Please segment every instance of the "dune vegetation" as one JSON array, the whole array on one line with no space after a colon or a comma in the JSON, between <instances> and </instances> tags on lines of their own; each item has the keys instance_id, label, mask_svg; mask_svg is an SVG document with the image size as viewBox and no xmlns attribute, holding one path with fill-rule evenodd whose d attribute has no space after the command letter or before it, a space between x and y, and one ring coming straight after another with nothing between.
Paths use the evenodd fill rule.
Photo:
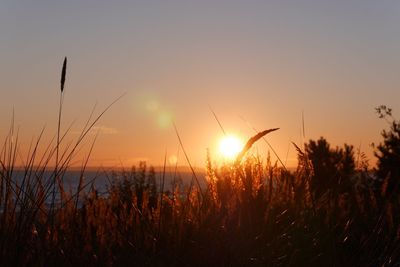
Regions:
<instances>
[{"instance_id":1,"label":"dune vegetation","mask_svg":"<svg viewBox=\"0 0 400 267\"><path fill-rule=\"evenodd\" d=\"M290 171L267 158L242 152L236 162L214 165L207 155L205 186L200 185L195 171L189 187L177 182L167 189L163 179L159 183L154 169L143 162L128 171L111 173L107 194L100 195L90 182L84 182L85 164L77 178L79 185L74 192L63 188L63 176L68 172L71 160L91 129L108 108L97 117L91 115L76 143L63 150L59 148L65 137L58 126L57 140L47 147L43 155L36 154L41 142L40 136L32 146L23 167L24 175L22 180L15 177L18 137L12 126L4 142L0 156L0 266L398 266L400 262L400 187L400 122L393 118L391 109L383 106L377 108L378 115L389 122L391 128L382 132L382 142L376 147L377 167L369 167L366 156L349 145L332 148L326 139L311 140L304 144L293 144L298 151L298 165L296 171ZM43 173L51 169L53 173L50 179L44 179ZM65 62L61 84L63 90L65 79ZM61 90L59 119L61 120L62 94Z\"/></svg>"}]
</instances>

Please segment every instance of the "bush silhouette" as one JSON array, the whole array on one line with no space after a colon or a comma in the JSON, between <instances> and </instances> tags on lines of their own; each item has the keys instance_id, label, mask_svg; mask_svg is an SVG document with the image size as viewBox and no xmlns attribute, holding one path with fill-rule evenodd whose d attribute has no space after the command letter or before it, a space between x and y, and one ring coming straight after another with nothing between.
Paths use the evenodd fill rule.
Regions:
<instances>
[{"instance_id":1,"label":"bush silhouette","mask_svg":"<svg viewBox=\"0 0 400 267\"><path fill-rule=\"evenodd\" d=\"M317 198L320 197L329 190L336 193L351 190L351 177L355 172L355 166L353 146L345 144L343 148L336 147L336 149L331 149L330 144L322 136L318 141L310 140L308 144L305 144L305 149L313 168L313 174L311 178L311 184L312 190Z\"/></svg>"}]
</instances>

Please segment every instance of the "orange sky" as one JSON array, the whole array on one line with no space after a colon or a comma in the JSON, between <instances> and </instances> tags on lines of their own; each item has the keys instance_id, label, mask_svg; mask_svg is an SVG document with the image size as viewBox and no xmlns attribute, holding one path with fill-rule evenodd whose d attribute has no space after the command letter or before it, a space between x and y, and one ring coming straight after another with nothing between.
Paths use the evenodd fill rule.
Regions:
<instances>
[{"instance_id":1,"label":"orange sky","mask_svg":"<svg viewBox=\"0 0 400 267\"><path fill-rule=\"evenodd\" d=\"M96 126L100 133L92 157L91 165L129 166L143 159L154 165L162 165L165 153L172 163L177 156L179 164L186 165L172 123L176 125L190 159L195 166L204 167L207 147L214 156L218 141L223 134L210 109L214 110L226 131L247 138L254 134L252 127L262 130L278 127L282 129L267 136L270 143L288 166L296 165L296 154L290 142L302 143L301 120L304 111L306 140L324 136L335 146L346 142L362 149L373 160L371 142L380 142L380 131L388 125L373 113L376 106L385 104L394 108L394 115L399 114L400 55L398 49L400 42L400 4L396 2L354 1L302 1L284 2L280 1L254 2L243 1L151 2L97 1L93 2L69 1L61 4L50 1L38 1L22 4L15 1L1 1L0 6L0 139L6 135L13 108L21 134L21 152L26 150L32 138L38 135L42 127L46 126L44 144L56 133L60 74L63 57L68 56L68 64L62 130L75 120L67 140L76 138L95 104L98 112L123 93L127 94L105 114ZM253 150L265 155L269 147L261 140ZM76 165L83 160L84 153L76 157ZM92 133L87 140L88 145L94 137Z\"/></svg>"}]
</instances>

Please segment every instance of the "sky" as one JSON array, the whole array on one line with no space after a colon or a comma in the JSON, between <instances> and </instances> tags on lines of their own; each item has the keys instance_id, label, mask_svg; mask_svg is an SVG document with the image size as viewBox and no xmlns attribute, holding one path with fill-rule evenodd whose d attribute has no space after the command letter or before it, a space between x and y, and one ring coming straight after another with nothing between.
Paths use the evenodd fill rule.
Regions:
<instances>
[{"instance_id":1,"label":"sky","mask_svg":"<svg viewBox=\"0 0 400 267\"><path fill-rule=\"evenodd\" d=\"M95 132L99 133L90 163L94 166L129 166L143 160L154 165L162 165L166 156L168 163L187 164L174 129L174 123L190 160L194 166L204 167L208 148L213 159L217 159L217 145L224 134L211 112L214 111L225 131L240 136L244 141L259 131L277 127L281 129L268 135L267 140L287 166L296 166L296 152L290 142L300 143L323 136L334 146L349 143L360 149L374 162L371 142L381 142L380 132L389 126L376 115L374 108L382 104L392 107L394 116L400 116L400 52L400 1L349 0L323 1L217 1L61 1L39 0L35 1L1 0L0 6L0 142L6 136L14 109L15 123L19 128L21 155L45 126L44 148L57 131L60 74L63 57L68 56L68 63L61 128L64 132L73 121L73 125L68 134L68 140L76 139L94 107L96 115L121 94L126 94L105 113L85 142L87 148L95 138ZM262 140L254 147L253 152L265 155L269 148ZM74 162L79 165L86 154L82 153ZM305 137L302 136L302 114L304 114Z\"/></svg>"}]
</instances>

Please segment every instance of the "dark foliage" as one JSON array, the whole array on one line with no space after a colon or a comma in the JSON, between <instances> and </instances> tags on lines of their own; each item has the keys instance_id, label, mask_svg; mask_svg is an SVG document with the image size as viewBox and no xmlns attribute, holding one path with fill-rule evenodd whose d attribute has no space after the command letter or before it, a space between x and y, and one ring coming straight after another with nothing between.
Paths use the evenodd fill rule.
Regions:
<instances>
[{"instance_id":1,"label":"dark foliage","mask_svg":"<svg viewBox=\"0 0 400 267\"><path fill-rule=\"evenodd\" d=\"M350 192L352 185L351 179L355 172L355 164L353 147L346 144L341 148L331 149L329 144L322 136L318 141L310 140L308 144L305 145L305 150L309 159L312 163L313 171L311 186L314 193L317 198L320 197L329 190L332 193L337 194L342 191L346 192Z\"/></svg>"},{"instance_id":2,"label":"dark foliage","mask_svg":"<svg viewBox=\"0 0 400 267\"><path fill-rule=\"evenodd\" d=\"M378 145L376 150L375 155L378 159L376 173L379 179L380 183L384 186L383 191L390 197L397 195L400 191L399 185L400 179L400 122L394 119L392 115L392 110L385 106L381 106L376 109L379 117L384 119L388 122L390 126L390 130L383 130L382 132L383 142Z\"/></svg>"}]
</instances>

